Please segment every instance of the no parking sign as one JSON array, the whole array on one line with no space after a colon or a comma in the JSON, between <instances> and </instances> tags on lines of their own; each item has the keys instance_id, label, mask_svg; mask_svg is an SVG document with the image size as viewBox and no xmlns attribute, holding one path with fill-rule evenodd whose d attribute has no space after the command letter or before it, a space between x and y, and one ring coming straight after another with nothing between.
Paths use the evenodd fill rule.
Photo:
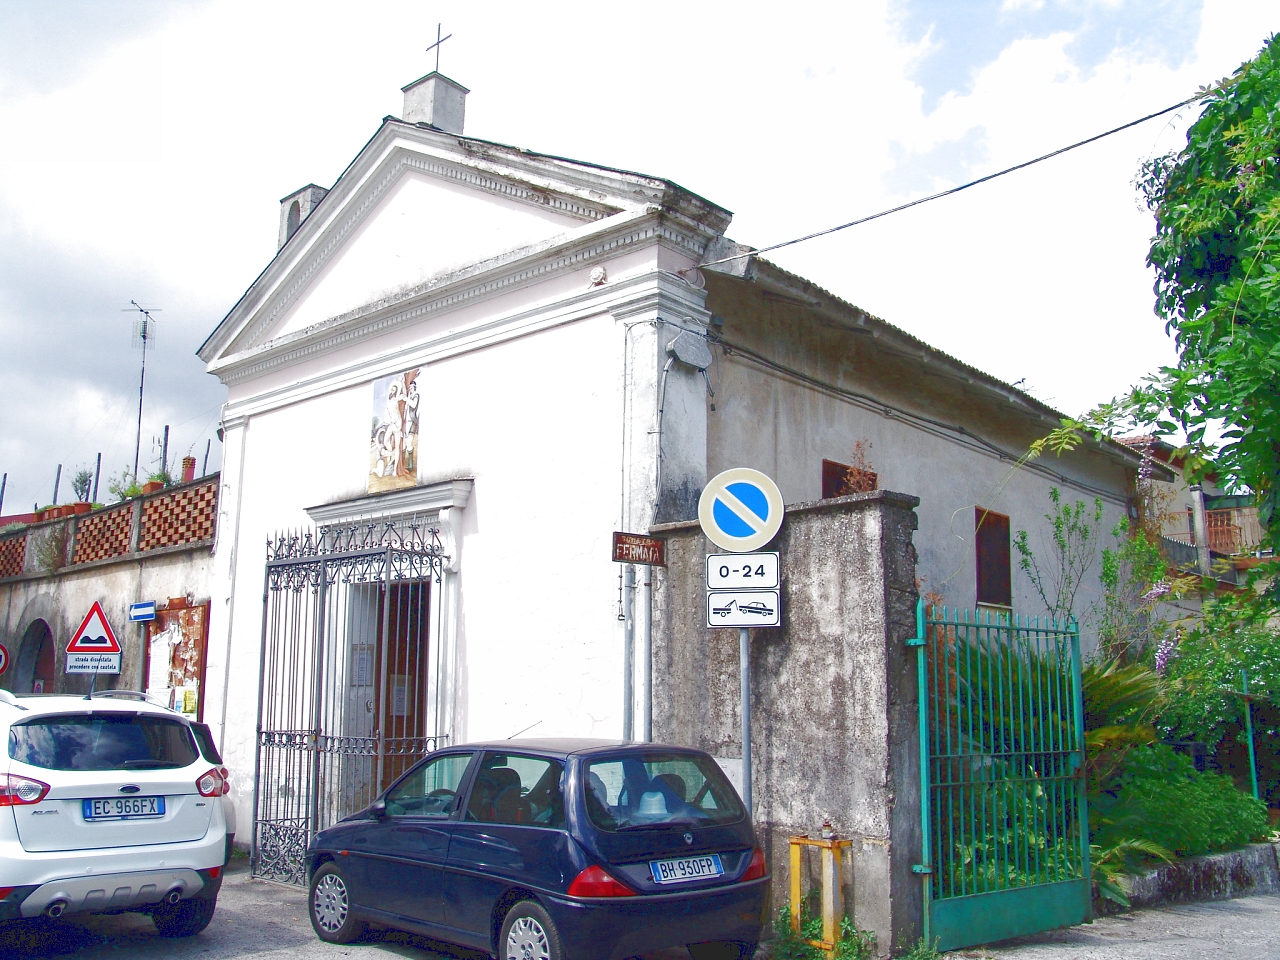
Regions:
<instances>
[{"instance_id":1,"label":"no parking sign","mask_svg":"<svg viewBox=\"0 0 1280 960\"><path fill-rule=\"evenodd\" d=\"M4 674L9 664L9 654L7 648L2 644L0 644L0 675Z\"/></svg>"},{"instance_id":2,"label":"no parking sign","mask_svg":"<svg viewBox=\"0 0 1280 960\"><path fill-rule=\"evenodd\" d=\"M784 511L782 496L776 484L765 474L749 468L732 468L712 478L702 492L699 503L699 517L701 528L710 540L723 549L737 553L751 552L767 544L777 533L782 523Z\"/></svg>"}]
</instances>

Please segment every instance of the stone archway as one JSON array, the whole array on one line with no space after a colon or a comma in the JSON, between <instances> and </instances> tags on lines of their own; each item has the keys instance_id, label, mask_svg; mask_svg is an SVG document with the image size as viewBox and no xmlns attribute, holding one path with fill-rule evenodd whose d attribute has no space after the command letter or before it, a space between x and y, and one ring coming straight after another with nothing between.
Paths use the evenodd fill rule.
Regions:
<instances>
[{"instance_id":1,"label":"stone archway","mask_svg":"<svg viewBox=\"0 0 1280 960\"><path fill-rule=\"evenodd\" d=\"M37 618L30 623L19 641L13 675L8 686L16 693L30 693L37 689L38 682L43 692L54 692L57 679L56 658L52 631L45 619Z\"/></svg>"}]
</instances>

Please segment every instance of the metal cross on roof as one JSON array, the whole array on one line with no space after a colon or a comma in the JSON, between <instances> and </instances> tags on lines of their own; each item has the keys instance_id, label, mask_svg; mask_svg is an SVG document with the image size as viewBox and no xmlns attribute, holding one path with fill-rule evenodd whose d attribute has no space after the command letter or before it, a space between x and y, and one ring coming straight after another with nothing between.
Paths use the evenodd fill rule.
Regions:
<instances>
[{"instance_id":1,"label":"metal cross on roof","mask_svg":"<svg viewBox=\"0 0 1280 960\"><path fill-rule=\"evenodd\" d=\"M437 41L433 44L426 48L426 52L430 53L434 48L436 55L436 61L435 72L439 72L439 63L440 47L443 42L451 38L452 34L441 37L441 30L442 24L438 23L437 34Z\"/></svg>"}]
</instances>

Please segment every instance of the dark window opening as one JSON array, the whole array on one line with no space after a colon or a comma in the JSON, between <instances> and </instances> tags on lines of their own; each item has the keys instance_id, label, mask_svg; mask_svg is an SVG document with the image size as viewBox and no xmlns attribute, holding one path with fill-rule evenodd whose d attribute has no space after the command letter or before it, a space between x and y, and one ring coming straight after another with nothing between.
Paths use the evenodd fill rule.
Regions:
<instances>
[{"instance_id":1,"label":"dark window opening","mask_svg":"<svg viewBox=\"0 0 1280 960\"><path fill-rule=\"evenodd\" d=\"M824 459L822 463L822 500L858 493L870 492L877 489L878 475L872 471L838 462Z\"/></svg>"},{"instance_id":2,"label":"dark window opening","mask_svg":"<svg viewBox=\"0 0 1280 960\"><path fill-rule=\"evenodd\" d=\"M975 511L975 534L976 558L977 603L1005 606L1012 606L1011 582L1010 527L1009 517L991 512L979 507Z\"/></svg>"},{"instance_id":3,"label":"dark window opening","mask_svg":"<svg viewBox=\"0 0 1280 960\"><path fill-rule=\"evenodd\" d=\"M299 203L296 199L290 206L287 214L286 231L286 240L294 235L300 225L300 207Z\"/></svg>"}]
</instances>

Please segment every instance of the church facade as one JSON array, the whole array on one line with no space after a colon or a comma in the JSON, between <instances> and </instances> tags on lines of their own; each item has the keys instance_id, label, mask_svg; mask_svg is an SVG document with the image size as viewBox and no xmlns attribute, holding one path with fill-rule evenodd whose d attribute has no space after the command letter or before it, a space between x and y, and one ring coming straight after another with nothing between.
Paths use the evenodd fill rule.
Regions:
<instances>
[{"instance_id":1,"label":"church facade","mask_svg":"<svg viewBox=\"0 0 1280 960\"><path fill-rule=\"evenodd\" d=\"M329 745L378 740L377 770L334 772L333 781L373 791L398 769L378 737L438 743L532 735L623 735L625 608L638 636L648 615L641 590L624 599L622 573L610 560L611 533L693 518L706 478L731 466L755 466L776 478L789 504L839 495L860 482L919 496L919 589L956 606L986 604L1036 613L1034 592L1010 559L1009 537L1018 529L1043 532L1051 486L1070 498L1102 499L1108 526L1126 512L1140 455L1119 445L1089 444L1059 460L1010 469L1029 442L1058 423L1058 412L761 259L725 237L731 213L670 181L469 138L461 133L466 90L435 72L405 89L404 119L388 118L330 190L311 185L284 199L278 253L203 345L199 354L228 388L207 661L214 696L204 710L240 783L241 823L254 822L249 772L263 785L266 748L323 750L304 733L331 721ZM282 605L284 572L312 561L320 572L292 613ZM292 676L304 687L296 719L260 732ZM289 630L333 635L335 645L284 659ZM351 570L385 547L385 567ZM419 557L397 567L397 548ZM287 775L273 780L288 803Z\"/></svg>"}]
</instances>

